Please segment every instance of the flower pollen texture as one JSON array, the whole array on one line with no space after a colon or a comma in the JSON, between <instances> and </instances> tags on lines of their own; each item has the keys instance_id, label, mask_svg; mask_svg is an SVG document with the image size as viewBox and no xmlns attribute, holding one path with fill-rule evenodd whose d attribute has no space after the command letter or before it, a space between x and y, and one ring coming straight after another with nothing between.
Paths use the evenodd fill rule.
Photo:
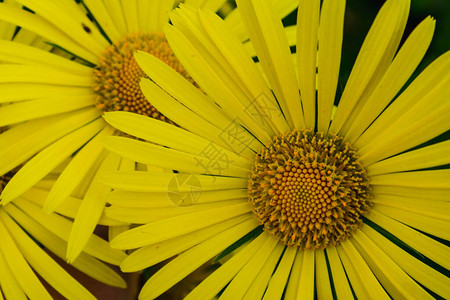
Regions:
<instances>
[{"instance_id":1,"label":"flower pollen texture","mask_svg":"<svg viewBox=\"0 0 450 300\"><path fill-rule=\"evenodd\" d=\"M276 136L268 147L263 147L256 156L248 184L249 201L259 222L264 225L264 229L283 243L289 246L295 246L301 249L311 249L324 248L336 245L353 234L362 222L361 216L366 214L371 206L370 197L370 189L365 170L357 159L356 152L349 143L345 143L342 138L331 134L315 133L309 130L294 130L284 134Z\"/></svg>"},{"instance_id":2,"label":"flower pollen texture","mask_svg":"<svg viewBox=\"0 0 450 300\"><path fill-rule=\"evenodd\" d=\"M146 76L135 60L134 55L138 51L143 51L153 55L171 67L190 81L193 82L171 50L163 34L141 33L135 33L126 36L114 43L104 52L99 64L94 70L94 91L96 95L96 107L104 112L113 111L127 111L136 113L165 121L172 124L174 123L169 120L156 109L145 97L140 89L140 79Z\"/></svg>"}]
</instances>

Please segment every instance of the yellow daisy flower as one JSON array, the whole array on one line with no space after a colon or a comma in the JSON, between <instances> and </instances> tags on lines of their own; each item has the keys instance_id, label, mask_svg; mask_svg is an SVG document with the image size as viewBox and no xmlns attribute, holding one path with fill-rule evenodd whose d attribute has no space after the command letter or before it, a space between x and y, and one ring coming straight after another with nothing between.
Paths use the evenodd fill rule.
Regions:
<instances>
[{"instance_id":1,"label":"yellow daisy flower","mask_svg":"<svg viewBox=\"0 0 450 300\"><path fill-rule=\"evenodd\" d=\"M68 265L63 263L74 218L81 204L81 200L77 195L79 188L74 192L67 203L57 208L54 213L46 214L42 212L42 207L56 179L70 160L67 160L13 201L0 207L0 299L51 299L56 295L61 295L68 299L95 299L96 291L89 289L72 277L73 271L68 270ZM90 234L88 243L76 260L72 262L72 267L100 282L118 288L126 288L126 282L114 271L106 263L117 266L127 257L123 251L112 249L105 240L94 234ZM47 51L57 51L40 37L31 32L24 29L19 30L15 25L0 21L0 38L35 47ZM17 171L17 167L0 176L0 194ZM12 124L10 130L6 127L0 127L0 134L5 138L11 138L10 134L16 132ZM99 221L100 224L113 226L121 223L103 216ZM7 145L1 143L1 149L6 149ZM1 156L1 164L5 163L5 157ZM0 107L8 104L0 103ZM3 77L9 75L1 73ZM5 61L2 56L0 60Z\"/></svg>"},{"instance_id":2,"label":"yellow daisy flower","mask_svg":"<svg viewBox=\"0 0 450 300\"><path fill-rule=\"evenodd\" d=\"M422 145L450 129L449 79L450 52L445 53L426 68L403 92L399 93L425 54L433 34L435 23L429 16L421 22L399 48L410 6L409 0L388 0L382 7L365 39L337 107L333 108L339 72L345 4L344 0L303 0L299 3L296 62L294 66L282 24L271 1L241 0L237 3L259 60L257 65L222 21L210 12L186 6L171 13L172 24L165 27L165 35L181 63L200 87L201 91L153 56L140 52L135 55L137 62L150 78L141 80L141 90L159 111L182 127L171 126L163 122L124 112L111 112L104 115L106 121L123 132L152 143L121 137L104 138L106 148L129 159L177 171L173 173L151 172L117 172L98 178L115 190L106 199L111 205L105 212L107 216L141 225L120 234L110 242L113 248L135 249L120 266L126 272L141 270L173 256L178 255L147 281L140 294L141 299L154 299L214 256L222 265L191 292L186 299L210 299L218 295L224 299L330 299L334 296L340 299L384 299L450 297L449 262L449 221L450 169L439 167L450 163L450 144L448 140Z\"/></svg>"},{"instance_id":3,"label":"yellow daisy flower","mask_svg":"<svg viewBox=\"0 0 450 300\"><path fill-rule=\"evenodd\" d=\"M153 54L183 75L188 76L169 48L162 32L162 27L168 20L168 12L180 1L127 1L74 1L10 0L0 3L0 19L16 25L35 33L45 41L47 47L52 46L57 49L56 53L45 51L34 45L27 45L8 40L0 40L0 83L2 92L0 98L0 126L12 126L9 130L0 136L0 174L4 174L23 163L23 166L9 182L0 197L4 206L21 195L68 157L74 156L56 182L43 205L44 211L48 213L55 211L71 194L79 186L84 186L83 200L75 219L69 240L67 259L72 262L83 249L101 216L105 203L103 195L111 189L92 181L101 173L119 169L147 169L144 166L106 154L100 142L103 137L119 134L100 117L106 111L126 110L168 121L143 96L139 89L139 80L144 74L137 65L132 54L139 49ZM226 21L251 53L252 47L248 41L248 35L237 10L233 10L227 14ZM210 1L191 1L186 3L224 13L230 8L226 0ZM295 0L281 2L277 8L280 16L285 16L296 7ZM128 227L112 228L112 235ZM284 29L292 35L295 25ZM29 9L23 11L22 5Z\"/></svg>"}]
</instances>

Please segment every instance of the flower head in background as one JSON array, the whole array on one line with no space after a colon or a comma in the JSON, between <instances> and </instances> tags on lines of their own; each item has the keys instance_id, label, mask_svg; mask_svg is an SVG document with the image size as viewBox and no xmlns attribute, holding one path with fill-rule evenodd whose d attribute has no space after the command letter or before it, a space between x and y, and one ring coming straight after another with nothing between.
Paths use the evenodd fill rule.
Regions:
<instances>
[{"instance_id":1,"label":"flower head in background","mask_svg":"<svg viewBox=\"0 0 450 300\"><path fill-rule=\"evenodd\" d=\"M151 55L139 52L134 57L150 79L140 81L143 93L160 112L182 127L176 127L160 121L124 112L105 113L104 117L108 123L122 131L152 143L121 137L109 137L103 141L106 148L130 160L178 171L174 173L148 172L116 172L99 179L114 189L106 199L112 205L104 211L110 218L142 225L115 236L110 245L119 249L137 249L120 265L124 272L137 271L179 254L146 282L140 294L141 299L153 299L211 258L223 264L191 292L186 299L209 299L219 294L224 299L302 299L327 298L352 299L354 294L359 298L383 299L450 297L450 281L444 270L449 269L448 226L449 169L441 167L449 164L449 140L424 144L450 129L449 77L450 53L445 53L430 65L399 94L427 50L433 34L435 22L429 17L422 21L399 48L410 6L409 0L389 0L383 5L365 39L337 107L333 108L339 74L345 0L300 1L297 24L295 64L281 22L271 1L242 0L237 3L258 58L256 64L222 21L211 12L184 6L171 14L172 25L165 27L165 34L174 53L202 91Z\"/></svg>"},{"instance_id":2,"label":"flower head in background","mask_svg":"<svg viewBox=\"0 0 450 300\"><path fill-rule=\"evenodd\" d=\"M89 234L89 240L83 250L72 264L72 271L63 263L74 218L81 204L82 188L77 188L67 202L57 208L54 213L47 214L43 213L42 208L52 186L70 160L64 162L14 200L8 204L0 206L0 294L7 299L49 299L58 294L68 299L95 299L96 291L90 292L77 277L73 278L73 268L77 269L84 274L104 284L122 289L126 287L126 283L122 277L111 269L111 265L117 266L126 258L126 253L111 248L105 240L94 234ZM7 40L12 40L19 45L30 45L45 52L55 50L52 46L45 43L43 39L35 34L25 29L18 30L15 25L0 21L0 38ZM15 143L21 143L24 135L16 136L15 124L0 127L2 155L0 161L1 166L7 164L9 156L4 154L11 150L9 146L14 144L13 140L17 139ZM0 176L0 194L8 184L21 166L18 166ZM98 224L114 226L122 223L101 216ZM7 84L1 83L4 98L11 97ZM2 81L7 80L11 74L1 72ZM29 134L33 133L34 127L30 126L27 130ZM0 110L10 104L1 102ZM20 93L16 91L15 98L20 97ZM8 61L2 56L0 61ZM16 100L10 98L7 102ZM20 90L20 83L16 86Z\"/></svg>"},{"instance_id":3,"label":"flower head in background","mask_svg":"<svg viewBox=\"0 0 450 300\"><path fill-rule=\"evenodd\" d=\"M24 164L4 189L0 197L3 205L11 202L44 177L55 167L69 157L74 156L52 188L42 208L48 213L55 211L80 186L83 200L76 216L69 240L67 259L72 262L85 246L101 215L105 204L103 195L111 190L96 182L97 177L114 170L145 170L146 166L106 153L100 142L103 137L119 134L100 117L106 111L129 111L171 122L156 110L143 96L139 88L139 80L144 75L132 56L138 49L154 55L188 78L187 74L174 56L163 35L162 28L168 20L168 12L175 6L175 1L71 1L50 1L10 0L0 3L0 19L35 33L39 38L39 44L32 41L26 30L8 31L9 38L0 41L0 54L2 63L0 67L0 104L0 126L10 126L9 130L0 135L0 174L4 174L17 166ZM241 24L240 15L234 10L227 14L227 21L242 41L248 40L248 35ZM224 1L185 1L197 6L220 12L229 10L229 4ZM279 11L282 17L295 8L295 1L286 1L279 5ZM112 235L126 227L111 227ZM247 48L252 51L247 41Z\"/></svg>"}]
</instances>

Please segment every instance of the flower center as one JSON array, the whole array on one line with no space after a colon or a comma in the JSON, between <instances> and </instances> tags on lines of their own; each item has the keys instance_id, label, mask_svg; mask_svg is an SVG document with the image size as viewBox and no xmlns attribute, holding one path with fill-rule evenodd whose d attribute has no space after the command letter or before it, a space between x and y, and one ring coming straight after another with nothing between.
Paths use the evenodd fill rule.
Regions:
<instances>
[{"instance_id":1,"label":"flower center","mask_svg":"<svg viewBox=\"0 0 450 300\"><path fill-rule=\"evenodd\" d=\"M323 248L337 244L353 234L362 222L361 216L366 214L371 206L370 197L370 189L365 171L362 166L357 160L356 151L340 137L332 135L324 137L323 133L315 133L309 130L294 130L286 134L276 136L267 148L262 148L257 155L248 183L249 201L257 218L267 231L288 246L296 246L302 249L312 249Z\"/></svg>"},{"instance_id":2,"label":"flower center","mask_svg":"<svg viewBox=\"0 0 450 300\"><path fill-rule=\"evenodd\" d=\"M96 94L96 106L104 112L111 111L128 111L173 123L152 106L142 93L139 85L141 78L146 76L135 60L133 55L139 50L144 51L153 55L163 61L179 73L192 82L193 82L173 53L166 40L162 34L140 33L135 33L126 36L114 43L104 52L99 64L94 71L94 85L93 89Z\"/></svg>"}]
</instances>

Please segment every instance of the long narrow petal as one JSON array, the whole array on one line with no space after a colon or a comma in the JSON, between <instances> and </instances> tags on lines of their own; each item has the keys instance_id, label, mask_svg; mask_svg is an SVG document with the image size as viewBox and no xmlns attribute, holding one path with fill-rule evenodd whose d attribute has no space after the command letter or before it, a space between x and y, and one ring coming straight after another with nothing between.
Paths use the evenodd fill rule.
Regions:
<instances>
[{"instance_id":1,"label":"long narrow petal","mask_svg":"<svg viewBox=\"0 0 450 300\"><path fill-rule=\"evenodd\" d=\"M250 206L246 202L224 207L209 209L185 215L177 216L153 222L147 224L130 230L116 237L111 243L112 247L123 249L130 249L156 243L192 232L197 230L244 214L250 211Z\"/></svg>"},{"instance_id":2,"label":"long narrow petal","mask_svg":"<svg viewBox=\"0 0 450 300\"><path fill-rule=\"evenodd\" d=\"M315 250L315 259L316 283L318 299L333 299L332 292L330 281L331 277L331 273L328 272L327 262L324 250ZM333 283L336 283L335 279L333 277ZM334 284L335 288L336 290L336 284Z\"/></svg>"},{"instance_id":3,"label":"long narrow petal","mask_svg":"<svg viewBox=\"0 0 450 300\"><path fill-rule=\"evenodd\" d=\"M54 213L48 215L42 212L42 208L24 199L18 198L15 202L16 206L24 211L37 222L48 230L63 240L67 242L69 237L70 232L72 225L72 221ZM96 235L92 235L88 243L84 249L84 252L111 264L118 265L121 263L126 256L126 254L121 251L115 249L111 249L107 241L104 240Z\"/></svg>"},{"instance_id":4,"label":"long narrow petal","mask_svg":"<svg viewBox=\"0 0 450 300\"><path fill-rule=\"evenodd\" d=\"M109 153L100 166L82 201L72 226L68 242L67 253L67 259L69 263L76 259L88 242L93 233L103 211L106 203L104 196L110 191L110 188L99 183L98 183L97 179L105 173L109 173L118 169L120 160L120 157L112 153Z\"/></svg>"},{"instance_id":5,"label":"long narrow petal","mask_svg":"<svg viewBox=\"0 0 450 300\"><path fill-rule=\"evenodd\" d=\"M339 133L346 120L361 97L366 89L372 90L388 66L396 50L405 26L408 15L409 7L409 1L405 0L399 1L387 1L380 10L362 46L344 90L337 110L330 127L330 132Z\"/></svg>"},{"instance_id":6,"label":"long narrow petal","mask_svg":"<svg viewBox=\"0 0 450 300\"><path fill-rule=\"evenodd\" d=\"M193 192L197 187L199 191L210 191L228 189L233 189L246 188L248 180L243 178L224 177L203 175L167 173L154 173L140 171L136 172L115 172L110 174L106 174L98 181L115 189L139 192L171 192L176 193L189 192ZM173 191L168 190L169 185L174 187Z\"/></svg>"},{"instance_id":7,"label":"long narrow petal","mask_svg":"<svg viewBox=\"0 0 450 300\"><path fill-rule=\"evenodd\" d=\"M22 167L8 183L1 195L3 206L20 195L39 181L65 159L77 150L105 126L103 119L99 119L66 136L61 139L40 152Z\"/></svg>"},{"instance_id":8,"label":"long narrow petal","mask_svg":"<svg viewBox=\"0 0 450 300\"><path fill-rule=\"evenodd\" d=\"M71 277L68 273L40 248L7 214L2 211L0 214L0 219L4 222L8 229L14 237L22 254L24 255L27 261L40 276L61 294L69 299L94 299L96 298L77 281Z\"/></svg>"},{"instance_id":9,"label":"long narrow petal","mask_svg":"<svg viewBox=\"0 0 450 300\"><path fill-rule=\"evenodd\" d=\"M269 257L276 247L278 242L277 240L273 238L267 233L262 234L265 239L264 243L258 250L252 258L250 259L233 279L227 287L221 297L225 300L239 299L243 299L253 282L256 278L258 274L264 267Z\"/></svg>"},{"instance_id":10,"label":"long narrow petal","mask_svg":"<svg viewBox=\"0 0 450 300\"><path fill-rule=\"evenodd\" d=\"M211 146L211 142L188 131L158 120L135 114L124 112L112 112L104 114L104 119L110 124L121 131L129 134L152 142L188 153L198 155L202 153ZM227 150L227 155L231 160L242 161L244 166L247 162L248 163L246 159L232 152Z\"/></svg>"},{"instance_id":11,"label":"long narrow petal","mask_svg":"<svg viewBox=\"0 0 450 300\"><path fill-rule=\"evenodd\" d=\"M428 94L432 93L437 88L442 89L446 80L448 80L448 70L450 67L450 51L447 51L431 63L395 100L371 125L358 139L354 144L356 148L360 149L375 140L380 143L379 135L386 129L397 121L399 117L423 100L427 102L433 99L435 95L431 94L432 98L428 98Z\"/></svg>"},{"instance_id":12,"label":"long narrow petal","mask_svg":"<svg viewBox=\"0 0 450 300\"><path fill-rule=\"evenodd\" d=\"M439 264L445 268L449 269L450 263L448 260L448 247L433 239L399 222L376 211L376 209L372 209L368 217L368 219L385 229L405 243L410 247Z\"/></svg>"},{"instance_id":13,"label":"long narrow petal","mask_svg":"<svg viewBox=\"0 0 450 300\"><path fill-rule=\"evenodd\" d=\"M361 255L350 241L351 240L346 240L336 247L345 269L348 275L350 282L354 288L358 298L366 298L362 295L367 295L371 299L391 299L376 278L367 264Z\"/></svg>"},{"instance_id":14,"label":"long narrow petal","mask_svg":"<svg viewBox=\"0 0 450 300\"><path fill-rule=\"evenodd\" d=\"M353 297L351 289L346 275L344 269L343 264L337 251L335 247L330 247L326 249L326 251L330 267L334 285L334 288L338 299L350 299Z\"/></svg>"},{"instance_id":15,"label":"long narrow petal","mask_svg":"<svg viewBox=\"0 0 450 300\"><path fill-rule=\"evenodd\" d=\"M382 251L378 246L365 235L362 231L358 230L352 237L352 242L369 266L383 286L394 299L405 298L433 299L429 293L425 291L422 287L412 279L391 260L387 254Z\"/></svg>"},{"instance_id":16,"label":"long narrow petal","mask_svg":"<svg viewBox=\"0 0 450 300\"><path fill-rule=\"evenodd\" d=\"M26 64L34 64L46 66L51 66L60 70L76 74L87 76L92 76L92 68L86 66L81 64L54 54L50 52L39 49L38 48L15 42L9 41L0 41L0 59L2 62Z\"/></svg>"},{"instance_id":17,"label":"long narrow petal","mask_svg":"<svg viewBox=\"0 0 450 300\"><path fill-rule=\"evenodd\" d=\"M2 241L0 244L0 253L5 259L10 270L23 290L29 298L34 299L52 299L52 298L43 286L26 261L7 229L6 225L3 220L4 211L0 211L0 237Z\"/></svg>"},{"instance_id":18,"label":"long narrow petal","mask_svg":"<svg viewBox=\"0 0 450 300\"><path fill-rule=\"evenodd\" d=\"M448 298L450 295L450 279L442 273L440 273L425 263L400 248L369 226L364 226L360 229L377 245L399 266L409 275L422 285L426 287L444 298Z\"/></svg>"},{"instance_id":19,"label":"long narrow petal","mask_svg":"<svg viewBox=\"0 0 450 300\"><path fill-rule=\"evenodd\" d=\"M143 298L155 298L196 269L213 257L218 254L257 226L257 222L253 219L250 219L239 224L196 246L180 255L161 269L153 276L148 280L142 289L140 296Z\"/></svg>"},{"instance_id":20,"label":"long narrow petal","mask_svg":"<svg viewBox=\"0 0 450 300\"><path fill-rule=\"evenodd\" d=\"M63 97L53 98L43 98L35 100L25 101L2 106L0 108L0 126L4 126L35 119L73 111L94 105L94 100L92 95L75 96L67 95Z\"/></svg>"},{"instance_id":21,"label":"long narrow petal","mask_svg":"<svg viewBox=\"0 0 450 300\"><path fill-rule=\"evenodd\" d=\"M333 0L329 1L323 1L320 20L319 33L319 44L317 70L317 96L318 118L317 125L318 131L326 132L330 124L332 110L334 103L339 74L343 38L343 34L345 6L345 1L341 0Z\"/></svg>"},{"instance_id":22,"label":"long narrow petal","mask_svg":"<svg viewBox=\"0 0 450 300\"><path fill-rule=\"evenodd\" d=\"M9 205L5 207L6 212L22 227L34 238L45 247L60 258L64 260L67 246L67 243L48 230L44 228L41 224L13 205ZM71 265L93 278L108 285L125 288L126 284L122 277L105 264L101 262L92 256L83 252Z\"/></svg>"},{"instance_id":23,"label":"long narrow petal","mask_svg":"<svg viewBox=\"0 0 450 300\"><path fill-rule=\"evenodd\" d=\"M299 284L297 294L298 299L314 299L314 289L315 257L314 250L304 250L303 253L302 267L301 271Z\"/></svg>"},{"instance_id":24,"label":"long narrow petal","mask_svg":"<svg viewBox=\"0 0 450 300\"><path fill-rule=\"evenodd\" d=\"M148 99L152 99L152 104L157 110L180 126L191 132L211 141L218 145L243 156L253 156L254 150L259 148L261 144L249 133L243 133L241 137L238 135L227 135L225 129L234 122L228 119L223 126L218 125L218 119L212 123L204 119L174 98L170 96L150 80L141 80L141 90ZM225 135L229 139L224 139ZM220 116L224 117L221 113Z\"/></svg>"},{"instance_id":25,"label":"long narrow petal","mask_svg":"<svg viewBox=\"0 0 450 300\"><path fill-rule=\"evenodd\" d=\"M297 248L293 247L287 247L280 262L271 279L264 295L264 300L277 299L281 299L285 287L292 267L293 267L294 262L297 252Z\"/></svg>"},{"instance_id":26,"label":"long narrow petal","mask_svg":"<svg viewBox=\"0 0 450 300\"><path fill-rule=\"evenodd\" d=\"M101 144L101 140L105 135L107 136L113 133L114 129L110 126L105 126L103 130L101 131L81 149L62 172L51 189L45 203L44 210L48 212L54 211L61 203L65 201L67 197L71 195L72 193L82 180L96 161L101 155L103 148Z\"/></svg>"},{"instance_id":27,"label":"long narrow petal","mask_svg":"<svg viewBox=\"0 0 450 300\"><path fill-rule=\"evenodd\" d=\"M92 63L97 62L97 56L84 48L69 37L52 24L40 17L30 12L24 10L20 8L16 8L0 2L0 19L16 24L46 38L50 41L57 44L67 50L83 58ZM82 28L80 23L80 28Z\"/></svg>"},{"instance_id":28,"label":"long narrow petal","mask_svg":"<svg viewBox=\"0 0 450 300\"><path fill-rule=\"evenodd\" d=\"M221 152L220 146L216 146L216 150L218 154L211 157L206 157L198 155L187 154L183 152L166 148L153 144L120 137L109 137L102 140L105 148L122 156L144 164L148 164L169 169L175 169L182 173L199 174L206 174L222 176L230 176L243 178L247 178L249 171L249 166L242 167L238 165Z\"/></svg>"},{"instance_id":29,"label":"long narrow petal","mask_svg":"<svg viewBox=\"0 0 450 300\"><path fill-rule=\"evenodd\" d=\"M359 113L352 121L345 124L345 136L352 144L360 135L383 110L406 82L420 62L429 46L432 38L435 26L435 21L429 16L413 31L403 45L371 95Z\"/></svg>"},{"instance_id":30,"label":"long narrow petal","mask_svg":"<svg viewBox=\"0 0 450 300\"><path fill-rule=\"evenodd\" d=\"M313 129L315 125L316 105L316 70L317 64L316 60L317 56L319 24L320 2L319 0L302 0L299 4L297 19L297 70L298 86L300 90L303 107L306 128ZM324 41L329 39L327 37Z\"/></svg>"},{"instance_id":31,"label":"long narrow petal","mask_svg":"<svg viewBox=\"0 0 450 300\"><path fill-rule=\"evenodd\" d=\"M278 17L276 8L274 8L272 2L260 1L250 1L244 0L237 2L239 10L250 34L251 40L257 52L259 59L271 86L279 102L283 112L288 122L291 127L300 128L304 127L303 111L301 105L298 89L297 81L291 58L290 51L286 36L284 35L283 28L281 21Z\"/></svg>"},{"instance_id":32,"label":"long narrow petal","mask_svg":"<svg viewBox=\"0 0 450 300\"><path fill-rule=\"evenodd\" d=\"M202 299L210 299L217 295L236 275L244 266L256 253L261 248L267 237L263 234L261 234L257 237L246 246L238 252L218 269L199 284L185 299L189 300Z\"/></svg>"},{"instance_id":33,"label":"long narrow petal","mask_svg":"<svg viewBox=\"0 0 450 300\"><path fill-rule=\"evenodd\" d=\"M120 267L125 272L135 272L156 264L180 253L204 241L209 239L233 226L251 218L252 216L248 214L244 214L244 215L236 217L214 225L200 229L191 233L150 245L145 246L131 253L123 262Z\"/></svg>"},{"instance_id":34,"label":"long narrow petal","mask_svg":"<svg viewBox=\"0 0 450 300\"><path fill-rule=\"evenodd\" d=\"M105 5L104 1L84 0L83 3L88 7L90 12L95 16L96 20L105 32L109 39L113 41L117 40L123 35L119 31L115 22L110 14L110 12Z\"/></svg>"},{"instance_id":35,"label":"long narrow petal","mask_svg":"<svg viewBox=\"0 0 450 300\"><path fill-rule=\"evenodd\" d=\"M366 170L369 176L404 171L416 170L444 165L450 163L450 157L445 154L450 153L450 141L446 141L438 143L401 154L375 163L367 167Z\"/></svg>"}]
</instances>

